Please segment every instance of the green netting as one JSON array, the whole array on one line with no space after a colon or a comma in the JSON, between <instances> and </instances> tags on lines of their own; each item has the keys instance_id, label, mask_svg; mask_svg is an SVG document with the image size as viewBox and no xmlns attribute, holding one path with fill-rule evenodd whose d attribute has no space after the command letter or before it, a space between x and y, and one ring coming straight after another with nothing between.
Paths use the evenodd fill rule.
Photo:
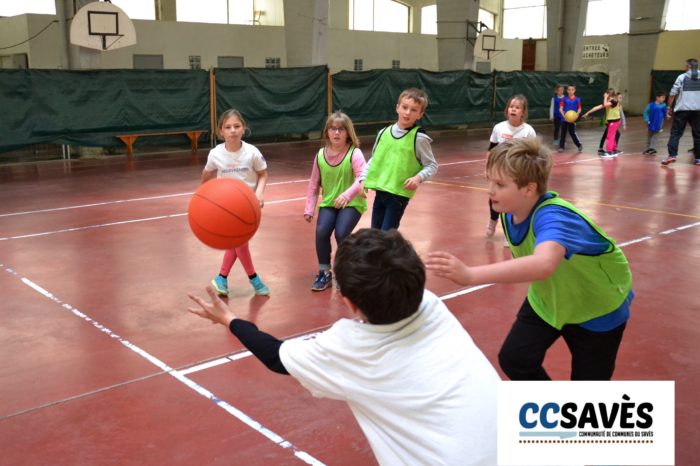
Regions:
<instances>
[{"instance_id":1,"label":"green netting","mask_svg":"<svg viewBox=\"0 0 700 466\"><path fill-rule=\"evenodd\" d=\"M345 112L357 123L383 122L396 120L396 103L399 95L404 89L415 87L425 90L429 98L429 105L421 123L427 125L450 125L489 120L491 111L492 79L490 75L484 75L470 71L432 72L421 70L373 70L364 72L352 72L344 71L333 75L332 83L333 93L333 109Z\"/></svg>"},{"instance_id":2,"label":"green netting","mask_svg":"<svg viewBox=\"0 0 700 466\"><path fill-rule=\"evenodd\" d=\"M313 131L322 131L327 111L328 80L326 66L303 68L263 69L218 69L214 70L216 85L216 108L219 115L224 111L231 108L239 110L246 120L252 139L263 136L278 136L304 134Z\"/></svg>"},{"instance_id":3,"label":"green netting","mask_svg":"<svg viewBox=\"0 0 700 466\"><path fill-rule=\"evenodd\" d=\"M121 134L210 129L210 89L208 73L200 70L110 70L88 71L36 70L0 70L0 125L3 137L0 141L0 152L38 143L67 144L110 147L123 145L115 136ZM550 100L555 83L576 84L585 109L599 104L609 78L602 73L500 72L485 75L466 70L445 72L433 72L422 70L375 70L364 72L340 72L332 76L332 109L345 111L357 124L382 124L396 119L396 100L403 89L414 87L425 89L431 101L421 124L431 127L500 121L507 98L517 92L528 96L531 119L547 118ZM328 83L326 66L303 68L267 69L215 69L217 113L233 107L242 112L252 132L252 138L297 136L321 130L327 113ZM147 143L160 138L139 138L138 143Z\"/></svg>"},{"instance_id":4,"label":"green netting","mask_svg":"<svg viewBox=\"0 0 700 466\"><path fill-rule=\"evenodd\" d=\"M679 75L684 72L681 70L676 71L658 70L651 70L651 77L652 82L651 89L651 94L649 97L649 101L654 100L656 93L662 91L668 95L675 81Z\"/></svg>"},{"instance_id":5,"label":"green netting","mask_svg":"<svg viewBox=\"0 0 700 466\"><path fill-rule=\"evenodd\" d=\"M210 129L209 86L208 73L204 71L156 70L110 70L88 71L38 70L0 70L0 127L2 131L0 152L38 143L72 144L87 146L122 146L115 135L143 132L158 132L193 129Z\"/></svg>"},{"instance_id":6,"label":"green netting","mask_svg":"<svg viewBox=\"0 0 700 466\"><path fill-rule=\"evenodd\" d=\"M608 75L603 73L569 72L530 72L516 71L512 72L496 72L496 97L494 105L495 119L499 120L505 108L508 98L515 94L523 94L528 98L529 119L539 119L548 118L551 99L554 93L554 88L557 84L576 85L576 94L581 100L584 112L594 106L602 103L604 93L608 86Z\"/></svg>"}]
</instances>

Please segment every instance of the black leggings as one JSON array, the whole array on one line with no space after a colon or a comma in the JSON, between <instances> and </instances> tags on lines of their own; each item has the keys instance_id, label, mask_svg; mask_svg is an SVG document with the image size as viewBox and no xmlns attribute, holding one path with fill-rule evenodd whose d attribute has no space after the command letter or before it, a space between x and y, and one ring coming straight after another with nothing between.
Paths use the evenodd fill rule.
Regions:
<instances>
[{"instance_id":1,"label":"black leggings","mask_svg":"<svg viewBox=\"0 0 700 466\"><path fill-rule=\"evenodd\" d=\"M560 331L549 325L536 314L526 298L498 355L500 367L511 380L551 380L542 365L546 352L560 336L563 337L572 355L571 380L610 380L614 371L616 358L626 323L608 332L594 332L574 324L564 325Z\"/></svg>"}]
</instances>

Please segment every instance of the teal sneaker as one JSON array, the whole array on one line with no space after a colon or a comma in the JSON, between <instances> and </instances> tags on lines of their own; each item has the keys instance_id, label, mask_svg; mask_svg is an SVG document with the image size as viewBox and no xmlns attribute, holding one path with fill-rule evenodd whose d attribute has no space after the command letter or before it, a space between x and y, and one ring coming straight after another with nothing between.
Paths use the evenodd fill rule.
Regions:
<instances>
[{"instance_id":1,"label":"teal sneaker","mask_svg":"<svg viewBox=\"0 0 700 466\"><path fill-rule=\"evenodd\" d=\"M268 287L263 283L259 276L257 276L254 278L249 280L255 291L255 294L260 295L264 295L266 296L270 294L270 291Z\"/></svg>"},{"instance_id":2,"label":"teal sneaker","mask_svg":"<svg viewBox=\"0 0 700 466\"><path fill-rule=\"evenodd\" d=\"M228 296L229 291L228 288L227 278L220 275L218 275L211 281L212 285L218 294L224 296Z\"/></svg>"}]
</instances>

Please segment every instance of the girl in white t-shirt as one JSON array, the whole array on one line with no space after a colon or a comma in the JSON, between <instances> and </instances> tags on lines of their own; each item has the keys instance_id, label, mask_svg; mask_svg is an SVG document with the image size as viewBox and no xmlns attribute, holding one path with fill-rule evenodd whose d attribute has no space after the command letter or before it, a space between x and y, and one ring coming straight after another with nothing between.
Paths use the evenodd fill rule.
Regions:
<instances>
[{"instance_id":1,"label":"girl in white t-shirt","mask_svg":"<svg viewBox=\"0 0 700 466\"><path fill-rule=\"evenodd\" d=\"M201 179L202 183L214 178L232 178L241 180L254 190L262 208L264 204L264 199L263 195L267 180L267 164L259 149L241 140L247 128L242 115L237 110L229 109L220 116L217 133L219 138L225 142L218 145L210 151ZM236 259L240 259L242 265L257 295L269 295L269 290L256 273L249 250L249 246L247 242L241 246L225 252L219 275L212 280L212 284L219 295L228 295L228 284L227 277Z\"/></svg>"},{"instance_id":2,"label":"girl in white t-shirt","mask_svg":"<svg viewBox=\"0 0 700 466\"><path fill-rule=\"evenodd\" d=\"M526 97L520 94L518 94L509 98L505 108L504 113L506 120L495 125L490 138L489 152L494 147L500 143L512 139L519 138L536 137L535 130L526 121L528 113L528 102ZM486 232L486 236L490 237L494 235L499 215L492 207L492 203L489 198L490 219L487 225Z\"/></svg>"}]
</instances>

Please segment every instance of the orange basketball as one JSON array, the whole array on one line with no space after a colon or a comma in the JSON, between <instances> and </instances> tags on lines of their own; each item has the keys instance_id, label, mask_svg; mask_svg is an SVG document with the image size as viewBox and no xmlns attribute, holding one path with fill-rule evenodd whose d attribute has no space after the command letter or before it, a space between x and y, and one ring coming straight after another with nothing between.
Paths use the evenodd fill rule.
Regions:
<instances>
[{"instance_id":1,"label":"orange basketball","mask_svg":"<svg viewBox=\"0 0 700 466\"><path fill-rule=\"evenodd\" d=\"M215 249L233 249L249 241L255 233L259 225L261 217L260 203L255 194L243 181L226 178L221 178L208 181L199 187L191 198L188 209L188 218L190 227L197 238L205 244Z\"/></svg>"}]
</instances>

